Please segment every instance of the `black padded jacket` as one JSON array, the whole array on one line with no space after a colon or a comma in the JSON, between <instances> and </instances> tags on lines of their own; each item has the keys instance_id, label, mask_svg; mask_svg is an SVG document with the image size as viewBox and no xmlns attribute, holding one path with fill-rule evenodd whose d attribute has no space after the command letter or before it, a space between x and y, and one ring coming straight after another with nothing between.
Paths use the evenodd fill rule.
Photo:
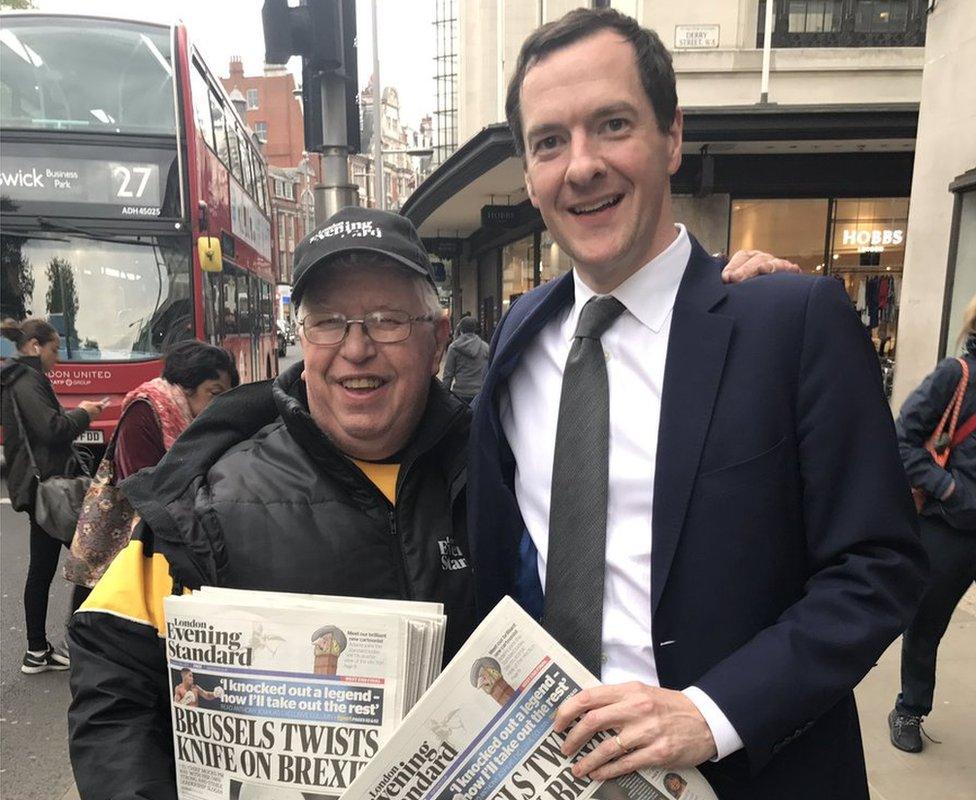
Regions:
<instances>
[{"instance_id":1,"label":"black padded jacket","mask_svg":"<svg viewBox=\"0 0 976 800\"><path fill-rule=\"evenodd\" d=\"M218 398L196 419L157 466L143 471L121 484L143 521L70 625L72 703L69 713L70 749L77 784L83 800L172 800L176 797L169 704L163 647L162 597L204 584L264 590L435 601L443 602L448 619L446 656L450 658L475 625L472 579L466 556L465 518L465 459L470 412L434 379L424 415L413 439L401 455L395 505L323 435L309 415L300 363L271 383L245 385Z\"/></svg>"}]
</instances>

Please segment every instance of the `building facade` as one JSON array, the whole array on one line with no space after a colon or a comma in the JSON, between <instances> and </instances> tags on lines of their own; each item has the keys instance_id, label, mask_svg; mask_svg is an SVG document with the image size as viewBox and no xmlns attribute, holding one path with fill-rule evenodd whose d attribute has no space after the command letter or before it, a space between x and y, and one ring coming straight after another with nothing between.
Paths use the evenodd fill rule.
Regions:
<instances>
[{"instance_id":1,"label":"building facade","mask_svg":"<svg viewBox=\"0 0 976 800\"><path fill-rule=\"evenodd\" d=\"M266 65L262 76L245 76L241 60L235 56L229 63L229 77L220 79L229 95L237 91L243 96L246 123L264 143L264 152L269 165L284 168L297 168L307 156L304 145L304 120L300 97L294 75L282 65ZM318 155L312 154L308 160L317 177L321 174Z\"/></svg>"},{"instance_id":2,"label":"building facade","mask_svg":"<svg viewBox=\"0 0 976 800\"><path fill-rule=\"evenodd\" d=\"M700 0L679 4L621 0L607 3L657 31L673 55L679 100L685 115L683 165L671 182L677 215L712 253L756 247L796 260L805 271L841 279L870 332L890 382L908 332L902 327L913 169L929 17L961 15L965 0L941 0L930 15L928 0L780 0L771 6L771 49L764 54L765 0ZM520 294L570 268L570 262L551 239L524 192L521 167L504 121L504 95L524 37L542 22L556 19L580 4L569 0L531 2L458 0L446 19L456 13L459 38L457 78L458 147L415 192L403 209L450 268L456 318L466 312L481 316L486 335Z\"/></svg>"},{"instance_id":3,"label":"building facade","mask_svg":"<svg viewBox=\"0 0 976 800\"><path fill-rule=\"evenodd\" d=\"M965 306L976 294L976 79L976 18L972 4L966 0L938 0L929 16L914 169L906 236L905 271L902 294L901 341L892 403L896 409L931 369L936 360L958 352L958 338Z\"/></svg>"},{"instance_id":4,"label":"building facade","mask_svg":"<svg viewBox=\"0 0 976 800\"><path fill-rule=\"evenodd\" d=\"M405 201L419 185L430 169L433 140L432 120L430 116L424 117L416 129L401 122L399 96L394 86L382 89L380 106L381 128L381 148L383 164L384 209L399 211ZM373 94L371 84L360 92L361 152L350 156L350 180L358 188L359 206L376 208L374 162L374 125Z\"/></svg>"}]
</instances>

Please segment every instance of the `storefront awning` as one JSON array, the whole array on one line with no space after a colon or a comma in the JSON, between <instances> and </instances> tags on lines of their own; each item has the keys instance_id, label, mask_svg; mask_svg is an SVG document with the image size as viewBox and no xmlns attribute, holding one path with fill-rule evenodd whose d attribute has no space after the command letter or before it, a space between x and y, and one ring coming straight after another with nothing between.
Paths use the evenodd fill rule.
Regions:
<instances>
[{"instance_id":1,"label":"storefront awning","mask_svg":"<svg viewBox=\"0 0 976 800\"><path fill-rule=\"evenodd\" d=\"M918 103L903 104L782 106L778 105L693 108L684 108L684 154L697 157L704 144L712 156L816 155L819 159L837 154L848 154L845 161L859 154L902 154L910 160L917 128ZM416 225L423 237L468 237L480 227L480 209L488 204L516 205L526 200L521 159L516 156L508 124L498 123L484 128L442 163L410 196L401 210ZM694 172L693 159L688 157L682 171ZM837 164L841 172L850 173L849 166ZM812 171L823 173L820 164Z\"/></svg>"}]
</instances>

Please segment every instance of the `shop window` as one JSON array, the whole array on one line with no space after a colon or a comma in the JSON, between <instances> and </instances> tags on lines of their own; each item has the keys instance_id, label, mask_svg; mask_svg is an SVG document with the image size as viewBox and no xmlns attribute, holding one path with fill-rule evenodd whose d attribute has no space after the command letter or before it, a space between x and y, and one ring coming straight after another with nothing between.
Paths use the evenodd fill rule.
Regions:
<instances>
[{"instance_id":1,"label":"shop window","mask_svg":"<svg viewBox=\"0 0 976 800\"><path fill-rule=\"evenodd\" d=\"M736 199L732 201L729 250L762 249L793 260L807 273L831 277L842 282L854 308L871 336L882 367L886 390L890 394L897 340L897 328L909 198L844 198L840 199Z\"/></svg>"},{"instance_id":2,"label":"shop window","mask_svg":"<svg viewBox=\"0 0 976 800\"><path fill-rule=\"evenodd\" d=\"M540 259L540 283L545 283L556 278L572 269L572 263L568 255L560 248L547 229L541 232Z\"/></svg>"},{"instance_id":3,"label":"shop window","mask_svg":"<svg viewBox=\"0 0 976 800\"><path fill-rule=\"evenodd\" d=\"M805 272L822 275L826 270L824 253L830 201L824 199L737 199L732 202L729 253L744 249L760 249L794 261Z\"/></svg>"},{"instance_id":4,"label":"shop window","mask_svg":"<svg viewBox=\"0 0 976 800\"><path fill-rule=\"evenodd\" d=\"M850 297L864 324L870 331L880 357L893 358L897 341L896 336L902 275L903 271L908 210L908 198L871 198L867 199L836 199L832 222L830 261L830 274L843 281Z\"/></svg>"},{"instance_id":5,"label":"shop window","mask_svg":"<svg viewBox=\"0 0 976 800\"><path fill-rule=\"evenodd\" d=\"M530 235L504 246L502 253L502 314L506 312L512 303L534 287L534 235Z\"/></svg>"},{"instance_id":6,"label":"shop window","mask_svg":"<svg viewBox=\"0 0 976 800\"><path fill-rule=\"evenodd\" d=\"M955 193L947 278L945 312L940 347L940 358L960 351L958 337L963 324L964 313L969 303L976 299L976 168L957 179L950 188Z\"/></svg>"}]
</instances>

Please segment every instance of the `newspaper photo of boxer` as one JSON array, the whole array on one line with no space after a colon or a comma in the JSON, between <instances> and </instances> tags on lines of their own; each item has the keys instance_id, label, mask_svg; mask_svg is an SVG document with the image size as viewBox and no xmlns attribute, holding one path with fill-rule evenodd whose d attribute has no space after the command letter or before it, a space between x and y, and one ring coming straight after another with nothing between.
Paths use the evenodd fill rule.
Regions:
<instances>
[{"instance_id":1,"label":"newspaper photo of boxer","mask_svg":"<svg viewBox=\"0 0 976 800\"><path fill-rule=\"evenodd\" d=\"M218 684L211 690L206 690L197 683L193 672L189 667L185 667L180 670L171 670L171 678L173 685L173 700L176 704L194 708L199 707L200 701L212 702L219 701L223 694L223 688ZM206 705L202 707L212 707Z\"/></svg>"}]
</instances>

